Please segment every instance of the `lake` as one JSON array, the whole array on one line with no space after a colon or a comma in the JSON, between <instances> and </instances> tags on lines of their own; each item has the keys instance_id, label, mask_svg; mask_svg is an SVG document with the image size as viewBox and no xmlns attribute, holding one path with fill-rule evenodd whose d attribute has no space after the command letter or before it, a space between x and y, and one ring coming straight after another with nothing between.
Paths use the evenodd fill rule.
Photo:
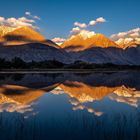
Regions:
<instances>
[{"instance_id":1,"label":"lake","mask_svg":"<svg viewBox=\"0 0 140 140\"><path fill-rule=\"evenodd\" d=\"M0 74L0 140L71 140L128 140L136 140L140 139L140 76L140 72L109 72L77 73L39 73L33 74L29 73L15 74L14 73L10 74L6 73Z\"/></svg>"}]
</instances>

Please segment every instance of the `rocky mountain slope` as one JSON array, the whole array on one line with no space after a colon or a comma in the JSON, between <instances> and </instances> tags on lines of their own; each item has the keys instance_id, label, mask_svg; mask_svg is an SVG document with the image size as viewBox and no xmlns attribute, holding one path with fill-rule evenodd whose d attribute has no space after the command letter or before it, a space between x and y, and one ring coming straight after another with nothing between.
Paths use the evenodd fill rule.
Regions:
<instances>
[{"instance_id":1,"label":"rocky mountain slope","mask_svg":"<svg viewBox=\"0 0 140 140\"><path fill-rule=\"evenodd\" d=\"M58 49L57 50L58 46L55 43L50 40L45 39L45 37L36 31L28 27L26 27L12 28L3 26L1 27L0 28L0 39L1 43L0 50L0 58L4 58L7 60L11 60L16 57L18 57L27 62L35 61L37 62L47 60L56 60L65 63L70 62L70 57L68 57L68 55L65 51Z\"/></svg>"},{"instance_id":2,"label":"rocky mountain slope","mask_svg":"<svg viewBox=\"0 0 140 140\"><path fill-rule=\"evenodd\" d=\"M55 60L63 63L66 64L74 63L76 61L83 61L88 63L105 64L110 63L118 65L140 65L140 46L138 40L136 40L129 42L126 46L126 43L124 46L124 42L116 43L108 38L101 34L97 34L90 36L84 34L80 34L73 36L69 39L64 42L61 46L56 45L55 43L50 40L45 39L45 37L36 31L28 27L11 28L9 27L4 26L0 26L0 58L4 58L7 60L11 60L16 57L22 58L25 62L29 62L34 61L38 62L46 60Z\"/></svg>"},{"instance_id":3,"label":"rocky mountain slope","mask_svg":"<svg viewBox=\"0 0 140 140\"><path fill-rule=\"evenodd\" d=\"M76 60L84 61L90 63L103 64L110 63L118 65L140 65L140 46L138 42L134 41L129 42L127 45L116 43L108 38L101 34L96 34L89 37L84 37L83 35L79 34L77 35L72 37L64 42L61 47L68 52L69 52L72 57Z\"/></svg>"},{"instance_id":4,"label":"rocky mountain slope","mask_svg":"<svg viewBox=\"0 0 140 140\"><path fill-rule=\"evenodd\" d=\"M93 47L101 47L101 48L116 47L118 48L121 47L114 42L109 39L103 35L101 34L97 34L90 36L91 37L84 35L86 34L79 34L75 36L73 36L69 39L64 42L61 46L63 48L67 51L70 52L76 52L81 51L92 48Z\"/></svg>"},{"instance_id":5,"label":"rocky mountain slope","mask_svg":"<svg viewBox=\"0 0 140 140\"><path fill-rule=\"evenodd\" d=\"M6 45L18 45L22 44L35 43L40 43L45 44L49 46L52 46L57 48L58 47L55 43L50 40L47 39L42 35L38 32L30 28L25 26L21 27L15 28L4 26L0 26L0 42Z\"/></svg>"},{"instance_id":6,"label":"rocky mountain slope","mask_svg":"<svg viewBox=\"0 0 140 140\"><path fill-rule=\"evenodd\" d=\"M71 62L72 61L67 53L62 50L60 50L54 47L46 45L47 44L35 43L31 43L29 44L20 45L4 46L0 46L0 58L3 58L7 60L11 60L17 57L25 61L25 62L29 62L33 61L38 62L48 60L56 60L58 61L66 64Z\"/></svg>"},{"instance_id":7,"label":"rocky mountain slope","mask_svg":"<svg viewBox=\"0 0 140 140\"><path fill-rule=\"evenodd\" d=\"M79 60L91 63L102 64L110 63L118 65L140 65L140 46L136 46L138 47L131 47L124 49L112 47L104 48L96 47L89 49L87 49L87 50L75 53L76 52L71 52L71 56L77 60Z\"/></svg>"}]
</instances>

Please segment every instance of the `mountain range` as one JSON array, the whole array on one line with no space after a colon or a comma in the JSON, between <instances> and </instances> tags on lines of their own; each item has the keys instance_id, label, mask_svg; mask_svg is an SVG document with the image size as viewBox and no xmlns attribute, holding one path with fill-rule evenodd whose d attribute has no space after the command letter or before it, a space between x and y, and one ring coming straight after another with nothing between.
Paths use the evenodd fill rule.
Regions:
<instances>
[{"instance_id":1,"label":"mountain range","mask_svg":"<svg viewBox=\"0 0 140 140\"><path fill-rule=\"evenodd\" d=\"M4 75L0 80L0 111L6 111L10 112L15 111L19 111L22 113L26 111L27 107L31 107L30 105L38 100L45 94L48 92L52 94L56 94L57 95L62 94L66 94L69 99L69 102L73 105L73 110L82 109L90 109L86 103L100 101L107 97L111 100L122 103L127 104L133 107L137 107L139 102L140 96L140 81L139 72L120 72L116 73L94 73L85 75L81 75L69 73L62 73L59 75L51 74L47 74L46 76L39 74L28 74L17 76L21 78L17 80L15 75ZM97 112L92 111L97 115Z\"/></svg>"},{"instance_id":2,"label":"mountain range","mask_svg":"<svg viewBox=\"0 0 140 140\"><path fill-rule=\"evenodd\" d=\"M7 60L11 61L13 58L18 57L27 62L35 61L38 62L46 60L55 60L61 62L65 64L69 64L73 63L77 61L81 61L89 63L101 64L105 64L109 63L119 65L140 65L140 43L138 40L134 40L130 42L126 43L122 40L119 42L115 42L111 40L105 36L101 34L97 34L89 36L85 34L81 34L75 35L66 40L62 45L58 45L52 41L47 39L42 35L38 32L28 27L23 27L13 28L4 26L0 26L0 58L3 58Z\"/></svg>"}]
</instances>

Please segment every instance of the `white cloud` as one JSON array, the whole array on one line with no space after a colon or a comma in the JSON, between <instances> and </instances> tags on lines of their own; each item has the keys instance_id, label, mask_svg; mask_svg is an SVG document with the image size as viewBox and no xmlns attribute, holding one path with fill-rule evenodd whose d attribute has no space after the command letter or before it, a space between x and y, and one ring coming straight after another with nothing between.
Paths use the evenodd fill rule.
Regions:
<instances>
[{"instance_id":1,"label":"white cloud","mask_svg":"<svg viewBox=\"0 0 140 140\"><path fill-rule=\"evenodd\" d=\"M19 20L19 21L27 23L35 23L35 21L30 19L25 18L27 17L22 17L17 19Z\"/></svg>"},{"instance_id":2,"label":"white cloud","mask_svg":"<svg viewBox=\"0 0 140 140\"><path fill-rule=\"evenodd\" d=\"M35 24L35 20L32 20L25 17L15 18L14 17L8 18L7 19L3 17L0 17L0 25L11 27L18 28L16 27L26 26L36 29L37 29L39 28L34 25Z\"/></svg>"},{"instance_id":3,"label":"white cloud","mask_svg":"<svg viewBox=\"0 0 140 140\"><path fill-rule=\"evenodd\" d=\"M97 18L96 20L92 20L89 22L89 26L94 26L98 24L99 23L105 23L106 21L106 19L102 17Z\"/></svg>"},{"instance_id":4,"label":"white cloud","mask_svg":"<svg viewBox=\"0 0 140 140\"><path fill-rule=\"evenodd\" d=\"M74 25L75 26L82 28L86 28L87 27L86 23L75 22Z\"/></svg>"},{"instance_id":5,"label":"white cloud","mask_svg":"<svg viewBox=\"0 0 140 140\"><path fill-rule=\"evenodd\" d=\"M135 39L132 38L121 38L117 40L116 43L119 44L127 44Z\"/></svg>"},{"instance_id":6,"label":"white cloud","mask_svg":"<svg viewBox=\"0 0 140 140\"><path fill-rule=\"evenodd\" d=\"M96 21L95 20L91 20L89 23L90 26L95 26L96 25Z\"/></svg>"},{"instance_id":7,"label":"white cloud","mask_svg":"<svg viewBox=\"0 0 140 140\"><path fill-rule=\"evenodd\" d=\"M97 116L101 116L103 113L104 112L99 112L95 110L95 109L82 104L80 101L75 98L71 98L70 101L70 102L73 106L73 108L72 108L74 111L79 110L87 110L88 112L93 114Z\"/></svg>"},{"instance_id":8,"label":"white cloud","mask_svg":"<svg viewBox=\"0 0 140 140\"><path fill-rule=\"evenodd\" d=\"M89 38L97 33L93 32L95 31L82 30L81 30L79 34L80 35L86 39L87 38Z\"/></svg>"},{"instance_id":9,"label":"white cloud","mask_svg":"<svg viewBox=\"0 0 140 140\"><path fill-rule=\"evenodd\" d=\"M95 31L91 31L79 28L80 27L77 27L73 28L70 32L70 39L71 39L77 35L80 35L85 39L89 38L97 33L93 32ZM61 45L66 39L58 37L54 38L53 37L52 41L59 45Z\"/></svg>"},{"instance_id":10,"label":"white cloud","mask_svg":"<svg viewBox=\"0 0 140 140\"><path fill-rule=\"evenodd\" d=\"M105 23L106 21L106 19L102 17L100 17L94 20L89 21L89 24L77 22L74 23L74 26L81 28L86 28L90 26L94 26L99 23Z\"/></svg>"},{"instance_id":11,"label":"white cloud","mask_svg":"<svg viewBox=\"0 0 140 140\"><path fill-rule=\"evenodd\" d=\"M90 31L85 29L81 29L78 27L73 28L70 32L70 36L73 37L76 35L80 35L86 39L87 38L89 38L97 33L93 32L95 31Z\"/></svg>"},{"instance_id":12,"label":"white cloud","mask_svg":"<svg viewBox=\"0 0 140 140\"><path fill-rule=\"evenodd\" d=\"M89 23L89 24L77 22L74 23L74 26L77 26L73 28L72 29L70 32L70 34L71 36L76 35L81 33L82 35L83 33L85 37L86 33L88 37L89 36L96 34L94 33L96 32L88 30L89 25L90 26L94 26L99 23L103 23L106 22L106 19L102 17L100 17L95 20L91 20Z\"/></svg>"},{"instance_id":13,"label":"white cloud","mask_svg":"<svg viewBox=\"0 0 140 140\"><path fill-rule=\"evenodd\" d=\"M18 103L15 102L11 103L13 102L10 103L6 102L8 103L4 103L0 104L0 112L6 112L4 111L9 112L15 112L22 113L29 112L33 111L33 108L32 110L31 105L25 105Z\"/></svg>"},{"instance_id":14,"label":"white cloud","mask_svg":"<svg viewBox=\"0 0 140 140\"><path fill-rule=\"evenodd\" d=\"M30 14L32 13L28 11L24 13L26 14L24 15L26 15L34 19L40 20L42 19L38 16Z\"/></svg>"},{"instance_id":15,"label":"white cloud","mask_svg":"<svg viewBox=\"0 0 140 140\"><path fill-rule=\"evenodd\" d=\"M140 42L139 37L140 39L140 28L136 28L125 32L120 32L116 34L111 35L111 37L110 38L115 41L116 41L117 44L123 44L121 43L125 44L130 43L130 42L136 40L134 41Z\"/></svg>"},{"instance_id":16,"label":"white cloud","mask_svg":"<svg viewBox=\"0 0 140 140\"><path fill-rule=\"evenodd\" d=\"M34 16L34 19L41 20L41 18L37 16Z\"/></svg>"},{"instance_id":17,"label":"white cloud","mask_svg":"<svg viewBox=\"0 0 140 140\"><path fill-rule=\"evenodd\" d=\"M83 105L76 105L78 106L74 106L73 109L74 111L79 110L84 110L85 108L85 106Z\"/></svg>"},{"instance_id":18,"label":"white cloud","mask_svg":"<svg viewBox=\"0 0 140 140\"><path fill-rule=\"evenodd\" d=\"M71 35L75 35L80 33L82 29L79 28L79 27L76 27L72 28L72 30L70 32Z\"/></svg>"},{"instance_id":19,"label":"white cloud","mask_svg":"<svg viewBox=\"0 0 140 140\"><path fill-rule=\"evenodd\" d=\"M85 38L85 39L90 37L96 34L94 31L90 31L88 28L88 27L93 26L94 26L99 23L103 23L106 22L106 19L102 17L100 17L94 20L91 20L89 23L89 24L77 22L74 22L74 27L71 29L70 34L70 38L73 38L74 36L79 34L80 35ZM61 38L57 37L58 38L54 38L53 41L57 43L58 44L59 43L60 45L62 41L63 42L66 41Z\"/></svg>"},{"instance_id":20,"label":"white cloud","mask_svg":"<svg viewBox=\"0 0 140 140\"><path fill-rule=\"evenodd\" d=\"M52 41L59 45L60 45L67 39L57 37L55 38L53 38Z\"/></svg>"},{"instance_id":21,"label":"white cloud","mask_svg":"<svg viewBox=\"0 0 140 140\"><path fill-rule=\"evenodd\" d=\"M29 12L25 12L25 16L26 15L30 16L32 14Z\"/></svg>"},{"instance_id":22,"label":"white cloud","mask_svg":"<svg viewBox=\"0 0 140 140\"><path fill-rule=\"evenodd\" d=\"M106 22L106 19L102 18L104 17L100 17L95 20L99 23L103 23Z\"/></svg>"},{"instance_id":23,"label":"white cloud","mask_svg":"<svg viewBox=\"0 0 140 140\"><path fill-rule=\"evenodd\" d=\"M111 35L111 37L113 40L117 40L121 38L127 38L132 37L130 38L140 37L140 28L136 28L125 32L120 32L116 34Z\"/></svg>"},{"instance_id":24,"label":"white cloud","mask_svg":"<svg viewBox=\"0 0 140 140\"><path fill-rule=\"evenodd\" d=\"M4 17L0 17L0 22L4 22L5 18Z\"/></svg>"}]
</instances>

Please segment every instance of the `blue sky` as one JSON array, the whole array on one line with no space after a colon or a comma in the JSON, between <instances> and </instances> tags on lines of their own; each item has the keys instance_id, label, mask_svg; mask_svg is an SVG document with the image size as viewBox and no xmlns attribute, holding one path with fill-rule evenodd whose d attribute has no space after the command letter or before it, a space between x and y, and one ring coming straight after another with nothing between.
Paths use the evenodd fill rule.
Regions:
<instances>
[{"instance_id":1,"label":"blue sky","mask_svg":"<svg viewBox=\"0 0 140 140\"><path fill-rule=\"evenodd\" d=\"M42 33L48 38L61 37L66 38L73 27L74 22L88 23L89 21L97 19L99 17L103 17L108 21L102 24L99 24L93 27L90 27L90 30L94 30L93 31L102 33L108 36L109 36L114 33L117 33L121 31L126 31L140 26L140 13L139 15L140 0L10 0L6 1L2 0L0 6L0 16L3 17L8 18L13 17L17 18L25 16L25 12L29 11L32 15L36 15L40 17L42 19L40 20L36 20L36 23L38 27L40 27Z\"/></svg>"}]
</instances>

